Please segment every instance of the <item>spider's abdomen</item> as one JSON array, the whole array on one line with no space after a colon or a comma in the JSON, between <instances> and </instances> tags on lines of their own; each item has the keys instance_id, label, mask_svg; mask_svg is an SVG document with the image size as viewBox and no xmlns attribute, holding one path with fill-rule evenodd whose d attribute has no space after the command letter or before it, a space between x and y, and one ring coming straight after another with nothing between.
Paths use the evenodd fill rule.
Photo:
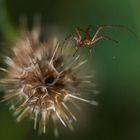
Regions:
<instances>
[{"instance_id":1,"label":"spider's abdomen","mask_svg":"<svg viewBox=\"0 0 140 140\"><path fill-rule=\"evenodd\" d=\"M79 39L76 43L76 47L78 48L82 47L83 42L80 40Z\"/></svg>"}]
</instances>

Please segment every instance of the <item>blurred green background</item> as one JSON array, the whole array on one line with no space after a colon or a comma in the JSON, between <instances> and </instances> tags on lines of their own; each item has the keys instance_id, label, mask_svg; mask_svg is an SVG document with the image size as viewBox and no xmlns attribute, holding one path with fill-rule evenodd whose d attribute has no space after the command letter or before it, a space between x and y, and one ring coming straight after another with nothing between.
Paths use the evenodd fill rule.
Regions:
<instances>
[{"instance_id":1,"label":"blurred green background","mask_svg":"<svg viewBox=\"0 0 140 140\"><path fill-rule=\"evenodd\" d=\"M132 34L122 29L104 29L104 34L108 35L118 40L121 44L117 45L109 41L100 41L94 48L93 56L90 59L88 50L83 48L82 53L88 58L91 65L93 66L90 68L96 70L96 76L97 89L99 89L100 93L96 98L100 105L97 108L89 105L85 105L87 110L79 112L79 117L83 115L83 120L79 119L79 123L75 124L75 131L72 132L62 127L60 131L60 136L56 139L65 140L107 140L140 140L140 44L140 40L136 39ZM11 38L15 36L17 27L19 24L19 17L22 15L26 15L28 19L29 25L31 27L34 15L38 13L42 15L42 22L48 26L57 28L61 32L67 34L75 29L73 28L77 26L85 28L90 24L96 27L101 24L121 24L133 29L136 34L140 37L140 0L0 0L0 39L2 42L4 38ZM0 104L0 140L44 140L48 139L51 140L55 139L51 131L48 135L38 136L37 131L33 131L33 121L25 120L20 123L16 123L15 119L12 114L4 104ZM1 50L3 49L1 45Z\"/></svg>"}]
</instances>

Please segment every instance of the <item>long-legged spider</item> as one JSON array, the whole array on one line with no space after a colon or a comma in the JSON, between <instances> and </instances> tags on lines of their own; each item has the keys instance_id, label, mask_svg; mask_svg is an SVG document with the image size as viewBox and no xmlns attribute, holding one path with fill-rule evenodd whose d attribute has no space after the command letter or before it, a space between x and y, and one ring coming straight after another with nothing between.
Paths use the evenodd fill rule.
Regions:
<instances>
[{"instance_id":1,"label":"long-legged spider","mask_svg":"<svg viewBox=\"0 0 140 140\"><path fill-rule=\"evenodd\" d=\"M73 55L74 57L75 55L80 48L84 46L88 48L91 54L92 45L93 45L100 40L105 39L112 41L118 44L119 42L111 37L103 35L100 35L101 30L102 30L109 27L119 28L123 28L127 30L132 33L135 37L137 37L133 31L127 27L123 25L102 25L100 26L99 26L97 30L93 36L90 35L90 31L92 30L91 26L89 26L85 29L87 30L84 30L80 28L79 27L75 28L75 31L69 34L65 39L63 43L64 44L69 38L73 38L76 42L75 47L76 45L76 49ZM84 36L81 35L81 33L85 33L83 34Z\"/></svg>"}]
</instances>

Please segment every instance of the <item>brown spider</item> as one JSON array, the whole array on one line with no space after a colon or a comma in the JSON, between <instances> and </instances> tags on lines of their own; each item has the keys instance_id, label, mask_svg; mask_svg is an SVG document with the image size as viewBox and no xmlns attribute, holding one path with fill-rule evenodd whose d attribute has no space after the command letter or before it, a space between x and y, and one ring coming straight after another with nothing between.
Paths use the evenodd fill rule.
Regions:
<instances>
[{"instance_id":1,"label":"brown spider","mask_svg":"<svg viewBox=\"0 0 140 140\"><path fill-rule=\"evenodd\" d=\"M101 30L105 29L107 27L112 27L123 28L127 30L132 33L135 37L137 37L134 32L127 27L122 25L103 25L99 26L93 37L90 35L90 31L92 30L91 26L88 26L86 30L80 29L79 27L75 28L75 31L71 33L66 37L64 42L63 43L64 45L65 41L66 41L70 38L72 37L76 42L76 49L73 55L74 57L75 55L80 48L84 46L88 48L91 54L92 45L93 45L100 40L105 39L112 41L118 44L119 42L116 40L108 36L106 36L100 35ZM82 37L81 33L84 33L84 36Z\"/></svg>"}]
</instances>

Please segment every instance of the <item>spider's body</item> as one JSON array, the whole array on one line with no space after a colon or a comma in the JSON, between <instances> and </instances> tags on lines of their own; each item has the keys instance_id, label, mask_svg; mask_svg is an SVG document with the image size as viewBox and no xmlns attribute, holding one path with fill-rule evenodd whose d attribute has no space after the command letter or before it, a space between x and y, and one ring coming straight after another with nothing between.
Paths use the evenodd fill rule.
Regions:
<instances>
[{"instance_id":1,"label":"spider's body","mask_svg":"<svg viewBox=\"0 0 140 140\"><path fill-rule=\"evenodd\" d=\"M83 39L83 43L88 49L92 44L91 45L92 42L92 38L90 37L86 37Z\"/></svg>"},{"instance_id":2,"label":"spider's body","mask_svg":"<svg viewBox=\"0 0 140 140\"><path fill-rule=\"evenodd\" d=\"M81 37L80 39L74 38L76 42L75 47L76 45L76 50L77 50L82 47L85 46L88 48L91 46L91 38L89 38L86 37L82 39Z\"/></svg>"}]
</instances>

